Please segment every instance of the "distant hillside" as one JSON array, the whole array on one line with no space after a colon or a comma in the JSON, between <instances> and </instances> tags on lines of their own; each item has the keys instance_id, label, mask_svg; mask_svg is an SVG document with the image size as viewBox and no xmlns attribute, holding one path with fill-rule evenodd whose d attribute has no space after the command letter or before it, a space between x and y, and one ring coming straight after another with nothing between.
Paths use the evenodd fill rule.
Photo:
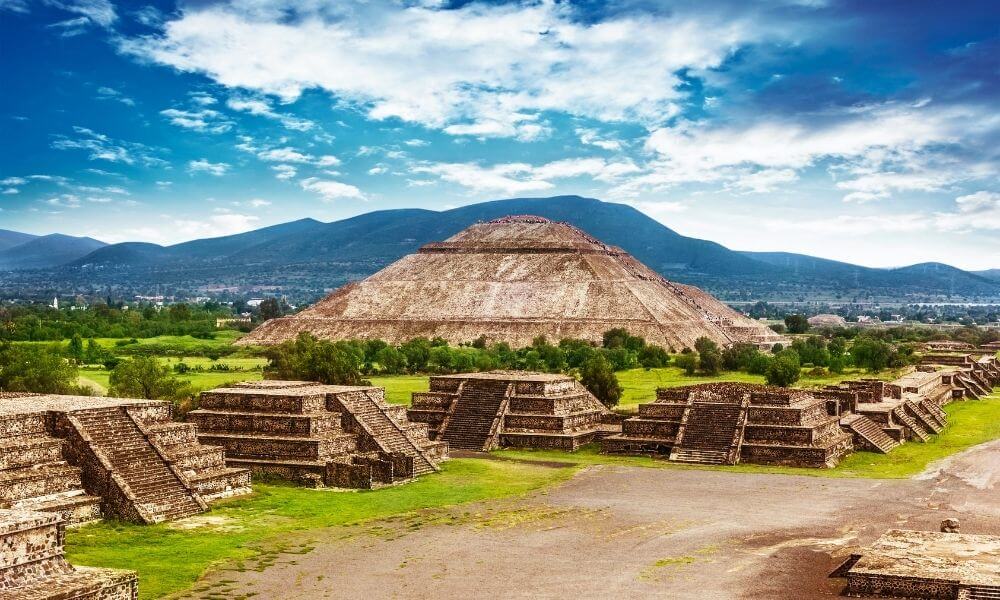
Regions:
<instances>
[{"instance_id":1,"label":"distant hillside","mask_svg":"<svg viewBox=\"0 0 1000 600\"><path fill-rule=\"evenodd\" d=\"M973 272L974 274L993 280L1000 281L1000 269L991 269L987 270Z\"/></svg>"},{"instance_id":2,"label":"distant hillside","mask_svg":"<svg viewBox=\"0 0 1000 600\"><path fill-rule=\"evenodd\" d=\"M104 242L87 237L76 237L59 234L52 234L44 236L35 237L21 244L9 247L0 252L0 269L28 269L49 268L63 265L106 245Z\"/></svg>"},{"instance_id":3,"label":"distant hillside","mask_svg":"<svg viewBox=\"0 0 1000 600\"><path fill-rule=\"evenodd\" d=\"M7 249L27 242L39 236L15 231L0 229L0 252Z\"/></svg>"},{"instance_id":4,"label":"distant hillside","mask_svg":"<svg viewBox=\"0 0 1000 600\"><path fill-rule=\"evenodd\" d=\"M622 247L644 263L676 281L702 286L726 299L855 299L890 298L902 301L1000 300L1000 281L943 265L917 265L896 269L876 269L791 253L737 252L711 241L684 237L632 207L574 196L527 198L485 202L439 212L419 209L381 210L326 224L307 218L237 235L194 241L167 247L143 243L114 244L74 258L59 268L22 273L1 290L72 290L103 289L176 291L277 291L310 300L333 288L368 275L429 242L443 240L474 223L512 214L533 214L573 224L602 241Z\"/></svg>"}]
</instances>

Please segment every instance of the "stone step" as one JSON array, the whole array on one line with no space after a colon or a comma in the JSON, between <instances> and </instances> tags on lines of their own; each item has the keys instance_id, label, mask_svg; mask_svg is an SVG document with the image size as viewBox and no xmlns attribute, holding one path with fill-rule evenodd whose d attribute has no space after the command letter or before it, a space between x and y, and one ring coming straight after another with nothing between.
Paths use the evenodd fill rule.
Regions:
<instances>
[{"instance_id":1,"label":"stone step","mask_svg":"<svg viewBox=\"0 0 1000 600\"><path fill-rule=\"evenodd\" d=\"M80 477L80 469L64 463L55 463L34 468L26 467L0 472L0 503L12 502L29 498L43 496L80 489L83 488Z\"/></svg>"},{"instance_id":2,"label":"stone step","mask_svg":"<svg viewBox=\"0 0 1000 600\"><path fill-rule=\"evenodd\" d=\"M728 457L728 452L705 450L676 449L670 454L670 460L675 462L716 465L726 464Z\"/></svg>"},{"instance_id":3,"label":"stone step","mask_svg":"<svg viewBox=\"0 0 1000 600\"><path fill-rule=\"evenodd\" d=\"M44 436L22 436L0 440L0 470L31 466L47 463L63 461L62 452L63 440L56 438Z\"/></svg>"},{"instance_id":4,"label":"stone step","mask_svg":"<svg viewBox=\"0 0 1000 600\"><path fill-rule=\"evenodd\" d=\"M357 436L347 433L310 438L281 436L260 436L248 437L245 433L219 432L199 434L200 443L224 447L226 458L246 458L318 460L353 451L357 448Z\"/></svg>"},{"instance_id":5,"label":"stone step","mask_svg":"<svg viewBox=\"0 0 1000 600\"><path fill-rule=\"evenodd\" d=\"M884 432L879 425L867 417L857 414L852 414L844 417L841 421L841 425L849 431L859 436L880 452L885 453L889 452L899 445L894 439Z\"/></svg>"},{"instance_id":6,"label":"stone step","mask_svg":"<svg viewBox=\"0 0 1000 600\"><path fill-rule=\"evenodd\" d=\"M80 489L55 494L27 499L11 503L11 509L47 512L60 514L67 525L73 525L95 521L101 519L101 498L96 496L89 496L84 490Z\"/></svg>"},{"instance_id":7,"label":"stone step","mask_svg":"<svg viewBox=\"0 0 1000 600\"><path fill-rule=\"evenodd\" d=\"M970 600L1000 600L1000 585L969 585L964 587L968 593L967 598Z\"/></svg>"},{"instance_id":8,"label":"stone step","mask_svg":"<svg viewBox=\"0 0 1000 600\"><path fill-rule=\"evenodd\" d=\"M914 436L923 442L925 442L930 439L928 432L901 407L893 408L892 414L912 432Z\"/></svg>"}]
</instances>

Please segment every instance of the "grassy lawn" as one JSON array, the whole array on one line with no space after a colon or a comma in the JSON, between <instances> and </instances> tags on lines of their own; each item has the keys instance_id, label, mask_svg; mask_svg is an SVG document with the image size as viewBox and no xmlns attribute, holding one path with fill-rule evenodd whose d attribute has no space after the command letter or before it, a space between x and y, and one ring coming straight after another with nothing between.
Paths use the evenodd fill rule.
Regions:
<instances>
[{"instance_id":1,"label":"grassy lawn","mask_svg":"<svg viewBox=\"0 0 1000 600\"><path fill-rule=\"evenodd\" d=\"M582 466L594 464L611 464L657 468L708 469L750 473L770 473L803 475L821 477L841 477L886 479L911 477L925 470L930 463L977 445L1000 438L1000 390L987 398L953 403L943 407L948 416L948 424L942 432L924 443L913 441L905 443L888 454L860 451L849 455L835 469L817 469L745 464L730 466L696 466L682 465L659 458L600 454L598 445L590 445L574 453L542 450L502 450L495 453L499 457L530 461L560 461Z\"/></svg>"},{"instance_id":2,"label":"grassy lawn","mask_svg":"<svg viewBox=\"0 0 1000 600\"><path fill-rule=\"evenodd\" d=\"M217 371L191 372L176 375L178 378L190 383L194 389L196 393L225 385L225 384L243 381L259 380L263 378L262 370L235 371ZM102 368L83 367L79 371L81 383L93 382L106 390L109 385L110 372ZM224 362L221 358L219 362ZM169 359L160 359L165 361Z\"/></svg>"},{"instance_id":3,"label":"grassy lawn","mask_svg":"<svg viewBox=\"0 0 1000 600\"><path fill-rule=\"evenodd\" d=\"M395 404L400 404L409 405L411 401L412 392L425 392L429 390L429 377L421 375L400 375L398 376L376 376L368 378L374 386L384 387L386 391L386 398L388 402Z\"/></svg>"},{"instance_id":4,"label":"grassy lawn","mask_svg":"<svg viewBox=\"0 0 1000 600\"><path fill-rule=\"evenodd\" d=\"M234 330L219 330L214 332L214 339L199 339L188 335L180 336L165 335L146 338L137 338L138 345L169 345L180 348L203 348L207 347L220 348L226 348L245 334ZM116 349L116 343L123 339L131 338L94 338L97 344L108 349ZM69 345L69 340L65 339L60 342L15 342L21 344L50 344L57 343L65 347Z\"/></svg>"},{"instance_id":5,"label":"grassy lawn","mask_svg":"<svg viewBox=\"0 0 1000 600\"><path fill-rule=\"evenodd\" d=\"M66 555L73 564L133 569L139 573L140 598L156 598L191 587L209 567L228 561L239 569L242 561L275 552L283 547L282 537L292 532L333 528L382 518L477 501L519 495L568 479L578 470L573 466L558 468L515 462L462 459L454 459L443 464L443 471L404 485L372 491L344 492L313 490L286 485L256 483L253 497L227 501L214 507L202 527L184 529L166 524L147 526L107 521L67 531Z\"/></svg>"}]
</instances>

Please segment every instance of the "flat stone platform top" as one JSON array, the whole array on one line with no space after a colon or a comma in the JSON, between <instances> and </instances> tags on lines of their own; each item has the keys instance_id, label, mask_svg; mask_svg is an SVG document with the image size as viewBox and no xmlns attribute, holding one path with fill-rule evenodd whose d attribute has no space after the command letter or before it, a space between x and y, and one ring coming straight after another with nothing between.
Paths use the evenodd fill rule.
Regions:
<instances>
[{"instance_id":1,"label":"flat stone platform top","mask_svg":"<svg viewBox=\"0 0 1000 600\"><path fill-rule=\"evenodd\" d=\"M88 396L52 395L29 395L11 398L0 397L0 416L10 415L31 414L45 412L58 412L65 413L83 410L121 406L159 406L167 403L161 401Z\"/></svg>"},{"instance_id":2,"label":"flat stone platform top","mask_svg":"<svg viewBox=\"0 0 1000 600\"><path fill-rule=\"evenodd\" d=\"M501 380L532 382L543 382L543 383L567 381L574 378L567 375L559 374L516 371L494 370L494 371L466 373L447 375L439 375L434 377L440 379L459 379L463 380L468 379Z\"/></svg>"},{"instance_id":3,"label":"flat stone platform top","mask_svg":"<svg viewBox=\"0 0 1000 600\"><path fill-rule=\"evenodd\" d=\"M937 370L926 372L917 371L906 374L890 383L903 387L919 386L939 381L942 375L942 371Z\"/></svg>"},{"instance_id":4,"label":"flat stone platform top","mask_svg":"<svg viewBox=\"0 0 1000 600\"><path fill-rule=\"evenodd\" d=\"M8 509L0 509L0 537L23 530L54 524L63 519L58 513L43 512L26 510Z\"/></svg>"},{"instance_id":5,"label":"flat stone platform top","mask_svg":"<svg viewBox=\"0 0 1000 600\"><path fill-rule=\"evenodd\" d=\"M271 380L245 382L225 387L215 388L209 391L213 393L230 394L249 394L265 396L303 396L325 394L338 394L348 392L379 389L374 386L355 386L329 385L312 382Z\"/></svg>"},{"instance_id":6,"label":"flat stone platform top","mask_svg":"<svg viewBox=\"0 0 1000 600\"><path fill-rule=\"evenodd\" d=\"M979 535L905 530L889 530L876 541L851 568L849 573L887 577L928 578L968 585L1000 585L1000 536Z\"/></svg>"}]
</instances>

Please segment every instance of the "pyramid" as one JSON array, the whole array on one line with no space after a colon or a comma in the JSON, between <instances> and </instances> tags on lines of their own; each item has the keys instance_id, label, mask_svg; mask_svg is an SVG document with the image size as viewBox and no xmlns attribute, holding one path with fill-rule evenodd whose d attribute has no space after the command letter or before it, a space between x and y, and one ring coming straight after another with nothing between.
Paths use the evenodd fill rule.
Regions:
<instances>
[{"instance_id":1,"label":"pyramid","mask_svg":"<svg viewBox=\"0 0 1000 600\"><path fill-rule=\"evenodd\" d=\"M724 346L743 341L766 347L785 340L763 325L740 314L698 288L668 281L620 248L607 245L571 225L535 216L511 216L473 225L444 241L430 243L363 280L346 285L297 315L267 321L238 342L244 345L274 345L294 338L303 330L323 339L381 339L397 344L418 336L443 338L455 345L484 336L490 342L506 342L515 347L528 346L540 334L553 341L569 337L599 342L607 329L622 328L651 342L679 351L705 336Z\"/></svg>"}]
</instances>

